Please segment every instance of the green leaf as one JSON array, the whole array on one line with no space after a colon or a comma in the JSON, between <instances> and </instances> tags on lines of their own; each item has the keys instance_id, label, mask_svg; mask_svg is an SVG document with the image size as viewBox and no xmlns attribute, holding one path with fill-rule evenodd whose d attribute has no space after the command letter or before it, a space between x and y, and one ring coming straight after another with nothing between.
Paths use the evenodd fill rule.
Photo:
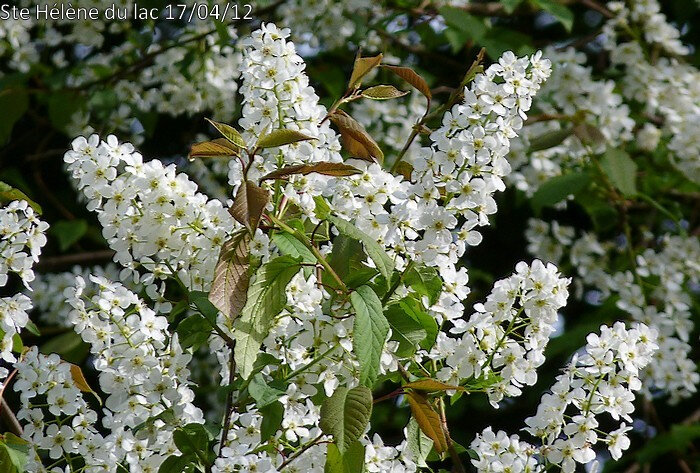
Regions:
<instances>
[{"instance_id":1,"label":"green leaf","mask_svg":"<svg viewBox=\"0 0 700 473\"><path fill-rule=\"evenodd\" d=\"M13 201L19 201L24 200L33 208L36 213L40 215L42 212L41 206L29 198L24 192L9 185L4 182L0 181L0 203L9 203Z\"/></svg>"},{"instance_id":2,"label":"green leaf","mask_svg":"<svg viewBox=\"0 0 700 473\"><path fill-rule=\"evenodd\" d=\"M346 473L363 473L365 470L365 446L358 440L351 444L343 455L343 463Z\"/></svg>"},{"instance_id":3,"label":"green leaf","mask_svg":"<svg viewBox=\"0 0 700 473\"><path fill-rule=\"evenodd\" d=\"M421 263L413 266L405 275L404 282L408 286L421 296L427 296L429 301L430 305L434 305L438 300L442 290L443 283L434 267L427 266Z\"/></svg>"},{"instance_id":4,"label":"green leaf","mask_svg":"<svg viewBox=\"0 0 700 473\"><path fill-rule=\"evenodd\" d=\"M343 456L336 444L332 443L328 443L327 448L327 452L326 461L324 467L324 473L346 473L345 468L343 462Z\"/></svg>"},{"instance_id":5,"label":"green leaf","mask_svg":"<svg viewBox=\"0 0 700 473\"><path fill-rule=\"evenodd\" d=\"M314 196L315 208L315 212L316 216L320 219L325 220L330 213L330 207L326 201L322 196Z\"/></svg>"},{"instance_id":6,"label":"green leaf","mask_svg":"<svg viewBox=\"0 0 700 473\"><path fill-rule=\"evenodd\" d=\"M178 325L176 329L181 347L185 349L192 347L194 351L206 343L212 331L212 326L206 319L199 314L192 314L181 321Z\"/></svg>"},{"instance_id":7,"label":"green leaf","mask_svg":"<svg viewBox=\"0 0 700 473\"><path fill-rule=\"evenodd\" d=\"M399 304L392 304L386 310L385 315L390 325L392 332L391 339L399 342L399 346L396 355L401 358L406 358L412 356L421 342L427 337L427 332L422 324L407 314Z\"/></svg>"},{"instance_id":8,"label":"green leaf","mask_svg":"<svg viewBox=\"0 0 700 473\"><path fill-rule=\"evenodd\" d=\"M250 277L249 272L249 246L251 238L248 232L243 231L231 238L223 244L214 273L214 277L208 298L215 307L230 320L237 318L245 304Z\"/></svg>"},{"instance_id":9,"label":"green leaf","mask_svg":"<svg viewBox=\"0 0 700 473\"><path fill-rule=\"evenodd\" d=\"M390 256L385 251L383 247L372 237L371 237L346 220L329 214L328 218L331 223L337 228L340 233L363 243L368 256L371 258L379 272L387 279L387 287L394 269L394 263Z\"/></svg>"},{"instance_id":10,"label":"green leaf","mask_svg":"<svg viewBox=\"0 0 700 473\"><path fill-rule=\"evenodd\" d=\"M407 452L418 466L423 468L427 467L425 460L432 450L433 442L420 428L415 418L411 417L407 426L406 443Z\"/></svg>"},{"instance_id":11,"label":"green leaf","mask_svg":"<svg viewBox=\"0 0 700 473\"><path fill-rule=\"evenodd\" d=\"M12 351L16 353L21 353L24 347L24 345L20 334L18 333L17 333L12 336ZM0 339L3 338L5 334L3 330L0 329Z\"/></svg>"},{"instance_id":12,"label":"green leaf","mask_svg":"<svg viewBox=\"0 0 700 473\"><path fill-rule=\"evenodd\" d=\"M40 346L41 353L46 354L56 353L64 359L67 359L66 355L71 352L78 349L83 345L87 346L78 334L71 330L62 334L55 336Z\"/></svg>"},{"instance_id":13,"label":"green leaf","mask_svg":"<svg viewBox=\"0 0 700 473\"><path fill-rule=\"evenodd\" d=\"M436 321L423 307L422 303L413 297L408 296L402 299L395 304L390 305L387 309L387 313L391 314L392 320L396 321L397 317L407 317L419 324L426 333L426 335L420 343L421 349L430 350L435 343L439 329ZM407 321L402 324L397 323L397 327L408 326ZM418 335L411 335L411 339Z\"/></svg>"},{"instance_id":14,"label":"green leaf","mask_svg":"<svg viewBox=\"0 0 700 473\"><path fill-rule=\"evenodd\" d=\"M296 259L301 259L302 263L313 264L317 263L316 257L313 254L297 237L285 232L274 233L271 238L283 255L288 255ZM313 269L313 268L307 266L303 268L304 273L308 279Z\"/></svg>"},{"instance_id":15,"label":"green leaf","mask_svg":"<svg viewBox=\"0 0 700 473\"><path fill-rule=\"evenodd\" d=\"M517 31L503 27L492 27L486 34L480 42L486 49L488 54L492 59L497 60L505 51L514 51L517 56L533 53L532 41L530 37Z\"/></svg>"},{"instance_id":16,"label":"green leaf","mask_svg":"<svg viewBox=\"0 0 700 473\"><path fill-rule=\"evenodd\" d=\"M236 341L234 356L242 377L246 380L250 375L262 342L267 335L275 317L281 312L287 302L285 288L300 268L299 260L285 255L276 258L261 266L256 274L255 282L249 287L246 303L239 318L234 323L234 337Z\"/></svg>"},{"instance_id":17,"label":"green leaf","mask_svg":"<svg viewBox=\"0 0 700 473\"><path fill-rule=\"evenodd\" d=\"M0 145L5 144L10 137L15 124L24 114L28 108L29 102L27 91L23 89L15 89L9 88L0 92L0 110L2 110L2 120L0 120Z\"/></svg>"},{"instance_id":18,"label":"green leaf","mask_svg":"<svg viewBox=\"0 0 700 473\"><path fill-rule=\"evenodd\" d=\"M602 157L600 162L601 166L613 185L626 197L631 197L637 194L636 181L637 164L630 158L629 154L620 149L609 148Z\"/></svg>"},{"instance_id":19,"label":"green leaf","mask_svg":"<svg viewBox=\"0 0 700 473\"><path fill-rule=\"evenodd\" d=\"M176 455L171 455L160 465L158 472L161 473L171 473L175 472L190 473L195 471L196 459L193 455L184 455L180 456Z\"/></svg>"},{"instance_id":20,"label":"green leaf","mask_svg":"<svg viewBox=\"0 0 700 473\"><path fill-rule=\"evenodd\" d=\"M212 304L207 293L200 291L190 291L188 298L194 304L197 309L211 325L215 325L217 322L218 309Z\"/></svg>"},{"instance_id":21,"label":"green leaf","mask_svg":"<svg viewBox=\"0 0 700 473\"><path fill-rule=\"evenodd\" d=\"M510 14L511 13L521 4L523 0L500 0L500 2L503 6L506 12Z\"/></svg>"},{"instance_id":22,"label":"green leaf","mask_svg":"<svg viewBox=\"0 0 700 473\"><path fill-rule=\"evenodd\" d=\"M340 453L346 452L353 443L360 438L369 423L372 410L373 399L371 390L365 386L358 386L351 389L338 386L331 397L325 399L321 407L319 426L324 433L333 436Z\"/></svg>"},{"instance_id":23,"label":"green leaf","mask_svg":"<svg viewBox=\"0 0 700 473\"><path fill-rule=\"evenodd\" d=\"M461 9L454 7L446 6L439 9L440 14L443 16L448 27L445 34L452 47L453 52L458 52L470 39L479 43L487 33L488 27L483 19L474 16Z\"/></svg>"},{"instance_id":24,"label":"green leaf","mask_svg":"<svg viewBox=\"0 0 700 473\"><path fill-rule=\"evenodd\" d=\"M324 473L363 473L365 470L365 446L358 440L349 447L345 453L341 453L337 446L332 443L328 443L326 461L324 468Z\"/></svg>"},{"instance_id":25,"label":"green leaf","mask_svg":"<svg viewBox=\"0 0 700 473\"><path fill-rule=\"evenodd\" d=\"M563 25L567 32L571 32L573 26L574 16L573 12L568 8L555 0L532 0L534 4L548 12Z\"/></svg>"},{"instance_id":26,"label":"green leaf","mask_svg":"<svg viewBox=\"0 0 700 473\"><path fill-rule=\"evenodd\" d=\"M261 148L269 148L282 146L301 141L313 140L317 138L306 135L299 131L291 129L278 129L270 132L259 137L256 147Z\"/></svg>"},{"instance_id":27,"label":"green leaf","mask_svg":"<svg viewBox=\"0 0 700 473\"><path fill-rule=\"evenodd\" d=\"M574 133L574 128L567 128L563 129L553 130L530 139L530 145L528 151L530 153L551 148L557 146Z\"/></svg>"},{"instance_id":28,"label":"green leaf","mask_svg":"<svg viewBox=\"0 0 700 473\"><path fill-rule=\"evenodd\" d=\"M259 411L263 417L261 424L261 438L263 442L273 437L280 428L281 426L284 414L284 406L279 401L275 401L259 409Z\"/></svg>"},{"instance_id":29,"label":"green leaf","mask_svg":"<svg viewBox=\"0 0 700 473\"><path fill-rule=\"evenodd\" d=\"M28 319L25 329L31 333L36 336L40 336L41 334L38 328L35 324L35 323Z\"/></svg>"},{"instance_id":30,"label":"green leaf","mask_svg":"<svg viewBox=\"0 0 700 473\"><path fill-rule=\"evenodd\" d=\"M24 473L29 451L29 443L25 440L9 432L3 435L4 440L0 442L0 470L4 473Z\"/></svg>"},{"instance_id":31,"label":"green leaf","mask_svg":"<svg viewBox=\"0 0 700 473\"><path fill-rule=\"evenodd\" d=\"M265 407L277 401L281 397L285 395L285 391L274 387L267 384L262 373L257 373L252 377L248 387L248 392L255 400L258 408Z\"/></svg>"},{"instance_id":32,"label":"green leaf","mask_svg":"<svg viewBox=\"0 0 700 473\"><path fill-rule=\"evenodd\" d=\"M378 86L369 87L361 92L362 97L374 100L387 100L402 97L409 93L405 91L401 91L390 85L376 85Z\"/></svg>"},{"instance_id":33,"label":"green leaf","mask_svg":"<svg viewBox=\"0 0 700 473\"><path fill-rule=\"evenodd\" d=\"M580 172L573 172L553 177L542 184L534 194L531 200L532 207L538 213L544 206L551 206L560 202L570 195L575 194L585 189L589 184L591 179L588 173L582 171Z\"/></svg>"},{"instance_id":34,"label":"green leaf","mask_svg":"<svg viewBox=\"0 0 700 473\"><path fill-rule=\"evenodd\" d=\"M75 91L63 91L53 90L48 96L48 117L53 127L67 134L67 127L73 122L72 118L75 113L80 111L84 107L86 102L85 97L87 96Z\"/></svg>"},{"instance_id":35,"label":"green leaf","mask_svg":"<svg viewBox=\"0 0 700 473\"><path fill-rule=\"evenodd\" d=\"M636 457L639 462L643 464L647 464L652 462L659 457L670 452L674 452L682 454L691 446L696 439L700 438L700 426L698 423L689 425L682 425L678 424L672 425L669 432L662 433L653 438L648 440L644 446L636 453Z\"/></svg>"},{"instance_id":36,"label":"green leaf","mask_svg":"<svg viewBox=\"0 0 700 473\"><path fill-rule=\"evenodd\" d=\"M365 285L358 288L351 293L350 298L355 314L353 329L353 349L360 365L360 383L367 386L372 386L378 375L381 356L389 329L389 325L383 313L382 303L371 287Z\"/></svg>"},{"instance_id":37,"label":"green leaf","mask_svg":"<svg viewBox=\"0 0 700 473\"><path fill-rule=\"evenodd\" d=\"M69 249L72 245L80 240L84 236L88 229L88 223L82 219L75 220L61 220L53 224L50 228L51 233L55 236L58 242L60 251L64 252Z\"/></svg>"},{"instance_id":38,"label":"green leaf","mask_svg":"<svg viewBox=\"0 0 700 473\"><path fill-rule=\"evenodd\" d=\"M176 446L183 455L198 453L204 454L208 457L209 451L209 445L210 437L209 433L202 424L194 423L190 423L174 431L173 436L173 440Z\"/></svg>"},{"instance_id":39,"label":"green leaf","mask_svg":"<svg viewBox=\"0 0 700 473\"><path fill-rule=\"evenodd\" d=\"M240 149L246 149L246 144L241 135L236 129L229 125L222 123L217 122L210 119L206 118L207 121L218 130L220 134L236 147Z\"/></svg>"},{"instance_id":40,"label":"green leaf","mask_svg":"<svg viewBox=\"0 0 700 473\"><path fill-rule=\"evenodd\" d=\"M301 258L301 261L305 263L316 263L316 258L310 250L297 238L290 234L285 232L286 233L276 233L272 235L272 239L279 249L282 254L291 256L296 259Z\"/></svg>"}]
</instances>

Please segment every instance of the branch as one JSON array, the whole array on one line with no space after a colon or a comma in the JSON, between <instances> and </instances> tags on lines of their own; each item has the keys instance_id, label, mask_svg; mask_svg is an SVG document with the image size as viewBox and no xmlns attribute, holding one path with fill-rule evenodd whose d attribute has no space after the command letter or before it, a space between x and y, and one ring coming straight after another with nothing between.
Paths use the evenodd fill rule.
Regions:
<instances>
[{"instance_id":1,"label":"branch","mask_svg":"<svg viewBox=\"0 0 700 473\"><path fill-rule=\"evenodd\" d=\"M21 425L8 405L4 400L5 399L0 398L0 417L8 427L9 431L16 435L16 436L21 437L23 432Z\"/></svg>"}]
</instances>

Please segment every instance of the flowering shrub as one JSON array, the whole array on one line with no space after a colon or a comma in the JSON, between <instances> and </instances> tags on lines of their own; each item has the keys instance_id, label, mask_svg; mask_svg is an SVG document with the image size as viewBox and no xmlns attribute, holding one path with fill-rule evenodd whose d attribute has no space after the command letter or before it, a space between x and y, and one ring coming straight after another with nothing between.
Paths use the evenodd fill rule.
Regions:
<instances>
[{"instance_id":1,"label":"flowering shrub","mask_svg":"<svg viewBox=\"0 0 700 473\"><path fill-rule=\"evenodd\" d=\"M683 408L697 402L696 332L700 247L697 237L698 133L692 126L700 111L697 75L679 25L667 19L657 2L463 2L376 4L365 2L303 2L290 0L258 6L255 21L70 21L0 20L0 59L9 71L0 76L10 124L0 129L12 147L30 105L46 106L52 132L27 160L32 166L38 197L15 167L3 172L0 187L0 286L8 290L0 305L0 422L0 472L59 472L466 472L612 471L670 460L682 471L692 471L698 415ZM558 32L571 31L579 7L595 34L538 49L507 19L544 21ZM182 118L199 128L206 112L207 134L187 132L188 160L166 157L151 144L163 132L163 146L182 156L172 123ZM46 186L39 163L60 156L68 185L54 191ZM441 85L439 68L422 57L457 64L459 76ZM56 133L71 136L64 149L46 149ZM343 54L359 47L376 53ZM429 41L444 38L451 50Z\"/></svg>"}]
</instances>

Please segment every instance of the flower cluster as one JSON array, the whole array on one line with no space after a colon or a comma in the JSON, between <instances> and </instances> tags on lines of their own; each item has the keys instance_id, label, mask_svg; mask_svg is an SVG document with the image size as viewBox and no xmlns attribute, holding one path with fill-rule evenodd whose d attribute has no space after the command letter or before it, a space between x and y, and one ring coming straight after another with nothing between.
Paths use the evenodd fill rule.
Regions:
<instances>
[{"instance_id":1,"label":"flower cluster","mask_svg":"<svg viewBox=\"0 0 700 473\"><path fill-rule=\"evenodd\" d=\"M136 283L141 282L148 286L150 297L157 300L164 289L163 284L158 288L157 283L170 275L176 275L188 289L207 289L211 281L219 250L235 223L219 200L209 200L185 174L177 173L174 165L164 166L161 161L155 160L144 163L141 155L129 144L120 144L113 135L102 142L96 134L88 139L81 137L73 140L72 149L66 153L64 159L78 186L89 200L88 207L97 212L100 222L103 226L103 234L112 249L116 250L115 260L132 273ZM146 273L142 277L139 272L140 268Z\"/></svg>"},{"instance_id":2,"label":"flower cluster","mask_svg":"<svg viewBox=\"0 0 700 473\"><path fill-rule=\"evenodd\" d=\"M277 128L296 130L315 139L277 148L263 150L256 156L247 175L247 179L255 179L286 165L317 162L341 162L340 144L328 121L322 121L326 114L326 108L318 104L318 97L309 83L308 76L304 73L305 63L297 53L294 44L287 40L290 33L288 28L278 29L274 24L265 24L244 41L245 49L241 66L243 109L239 125L243 132L243 139L251 149L261 135ZM313 195L319 194L318 190L314 190L310 181L302 177L292 179L282 191L284 196L308 212L313 210ZM229 183L235 190L242 181L243 169L239 160L230 160Z\"/></svg>"},{"instance_id":3,"label":"flower cluster","mask_svg":"<svg viewBox=\"0 0 700 473\"><path fill-rule=\"evenodd\" d=\"M609 6L616 14L605 26L606 44L613 65L625 71L622 83L622 92L625 97L643 104L646 116L657 117L662 126L660 130L654 125L648 124L640 130L640 136L644 139L646 147L654 149L660 135L667 138L667 146L671 153L671 161L691 179L697 182L700 178L700 166L696 157L700 151L700 139L693 124L700 118L700 101L698 97L698 78L700 74L696 68L680 61L675 57L689 54L689 49L681 43L679 30L666 19L657 0L612 2ZM630 28L637 28L643 32L646 42L670 55L671 57L662 56L657 61L649 55L635 38L629 38Z\"/></svg>"},{"instance_id":4,"label":"flower cluster","mask_svg":"<svg viewBox=\"0 0 700 473\"><path fill-rule=\"evenodd\" d=\"M137 22L108 20L105 11L109 5L95 0L86 0L78 6L83 9L98 9L98 19L79 20L60 15L37 19L37 8L42 6L28 0L20 0L18 6L31 9L30 20L9 20L0 22L0 59L6 59L8 70L28 73L42 64L50 64L59 72L52 77L56 89L75 90L77 98L70 108L69 122L60 124L72 135L89 134L98 128L96 123L107 124L109 130L132 136L134 143L143 140L145 128L150 126L144 117L156 110L160 113L175 116L196 114L209 109L221 118L233 112L237 88L236 75L241 53L232 44L237 36L234 26L214 29L194 15L193 20L173 30L171 21L153 22L149 28L141 30ZM87 105L95 97L80 95L81 91L102 93L101 104ZM131 10L129 2L119 1L110 5L122 11ZM144 50L153 60L144 62ZM173 8L170 17L180 13ZM47 11L58 5L46 5ZM124 38L116 43L112 38ZM74 45L81 46L72 53ZM221 42L221 35L229 39ZM123 74L130 69L134 74ZM110 88L99 88L108 83ZM198 54L190 54L196 48Z\"/></svg>"},{"instance_id":5,"label":"flower cluster","mask_svg":"<svg viewBox=\"0 0 700 473\"><path fill-rule=\"evenodd\" d=\"M47 240L44 234L48 228L48 223L41 221L31 206L25 200L13 201L0 210L0 286L6 286L9 272L18 274L26 288L35 277L32 267L34 263L38 262L42 247L46 244Z\"/></svg>"},{"instance_id":6,"label":"flower cluster","mask_svg":"<svg viewBox=\"0 0 700 473\"><path fill-rule=\"evenodd\" d=\"M613 295L617 296L615 304L633 320L644 323L658 331L658 349L654 356L654 363L648 365L642 374L645 394L649 396L659 391L668 395L670 403L675 403L696 393L700 379L696 364L691 357L691 346L688 342L694 329L691 314L692 301L691 290L700 280L700 274L696 262L700 257L700 245L696 238L679 236L665 235L650 243L659 248L648 248L636 257L634 271L607 272L615 252L622 251L612 242L599 242L593 234L587 233L578 236L572 227L561 226L555 221L551 223L532 219L526 234L529 244L528 249L535 256L564 265L569 265L577 271L578 276L575 280L578 294L591 303L600 304Z\"/></svg>"},{"instance_id":7,"label":"flower cluster","mask_svg":"<svg viewBox=\"0 0 700 473\"><path fill-rule=\"evenodd\" d=\"M96 425L97 413L91 409L83 397L73 378L71 364L61 361L57 354L45 355L38 353L37 347L32 347L16 365L17 371L17 380L13 388L19 392L22 405L17 417L25 422L23 437L31 442L33 453L30 457L25 471L44 471L39 453L44 450L52 460L64 459L67 463L69 458L80 455L87 465L86 472L109 471L117 468L113 440L107 440L100 434Z\"/></svg>"},{"instance_id":8,"label":"flower cluster","mask_svg":"<svg viewBox=\"0 0 700 473\"><path fill-rule=\"evenodd\" d=\"M513 397L520 395L522 386L535 384L537 380L536 370L544 361L544 350L551 335L555 330L558 317L557 311L567 304L569 278L561 278L556 267L551 263L546 265L536 259L531 266L523 262L516 265L516 272L511 276L496 282L485 303L474 305L475 312L468 320L458 319L453 321L454 326L449 332L463 334L461 339L453 339L440 334L433 353L438 360L444 358L446 365L438 374L439 378L453 385L463 384L464 380L496 377L497 381L486 389L490 401L495 408L504 396Z\"/></svg>"},{"instance_id":9,"label":"flower cluster","mask_svg":"<svg viewBox=\"0 0 700 473\"><path fill-rule=\"evenodd\" d=\"M0 208L0 288L8 285L8 274L13 273L18 275L25 287L29 288L29 284L36 278L32 268L33 264L37 262L42 248L47 242L45 234L49 224L39 219L34 210L25 200L11 201L7 206ZM0 359L11 363L17 361L16 356L12 353L14 338L29 322L28 312L32 309L32 300L26 295L20 293L0 298ZM8 373L6 368L0 366L0 380L4 380Z\"/></svg>"},{"instance_id":10,"label":"flower cluster","mask_svg":"<svg viewBox=\"0 0 700 473\"><path fill-rule=\"evenodd\" d=\"M183 352L179 344L177 335L168 334L166 317L158 316L133 293L120 284L95 276L89 278L100 289L89 299L84 296L85 281L77 275L75 286L65 290L65 297L73 309L68 317L75 330L90 347L99 376L100 388L107 396L104 405L102 424L111 431L107 441L114 443L110 453L118 462L123 458L135 468L143 468L144 462L154 468L169 454L175 451L171 432L178 426L194 422L203 422L202 412L192 403L194 395L188 384L190 354ZM65 396L68 403L81 403L78 391L72 391ZM16 388L26 396L25 388L21 385ZM144 426L147 420L157 418Z\"/></svg>"},{"instance_id":11,"label":"flower cluster","mask_svg":"<svg viewBox=\"0 0 700 473\"><path fill-rule=\"evenodd\" d=\"M76 265L69 271L54 273L37 274L31 285L31 291L26 291L25 295L31 297L34 309L38 314L38 319L48 325L72 328L72 325L68 319L68 315L71 309L64 295L65 289L75 286L76 277L82 277L86 284L83 290L83 297L90 298L96 295L99 287L90 280L90 275L98 276L105 279L114 281L119 280L119 269L113 262L103 266L81 267ZM138 292L136 285L129 285L130 279L125 283L133 292Z\"/></svg>"},{"instance_id":12,"label":"flower cluster","mask_svg":"<svg viewBox=\"0 0 700 473\"><path fill-rule=\"evenodd\" d=\"M642 324L636 324L628 330L622 322L617 322L612 327L602 326L599 334L588 334L585 352L580 356L576 354L564 372L559 376L549 392L543 395L536 415L527 419L525 430L535 438L541 439L542 445L536 447L520 440L517 435L509 437L503 432L494 433L489 427L476 437L471 446L476 451L479 458L472 461L480 472L502 471L507 468L518 471L543 471L551 465L558 465L564 473L572 473L576 468L576 463L587 464L595 459L593 446L600 442L606 445L612 457L619 460L622 451L628 448L630 443L625 433L632 428L625 423L632 423L634 392L642 388L639 373L653 360L653 353L657 348L655 331ZM599 419L605 412L615 421L624 420L618 428L607 433L599 429Z\"/></svg>"},{"instance_id":13,"label":"flower cluster","mask_svg":"<svg viewBox=\"0 0 700 473\"><path fill-rule=\"evenodd\" d=\"M588 161L590 154L604 151L606 146L618 146L631 140L634 123L628 105L623 102L623 97L615 91L616 83L611 80L600 81L593 78L592 68L586 65L586 55L571 48L560 51L550 47L543 52L552 63L552 74L538 94L535 105L543 117L561 117L562 120L542 120L525 127L520 136L513 141L508 159L515 171L505 179L531 196L544 181L569 169L575 169ZM538 149L539 141L558 133L565 134L561 143L543 150ZM592 140L591 133L600 133L600 137ZM579 124L573 124L574 120L584 120Z\"/></svg>"}]
</instances>

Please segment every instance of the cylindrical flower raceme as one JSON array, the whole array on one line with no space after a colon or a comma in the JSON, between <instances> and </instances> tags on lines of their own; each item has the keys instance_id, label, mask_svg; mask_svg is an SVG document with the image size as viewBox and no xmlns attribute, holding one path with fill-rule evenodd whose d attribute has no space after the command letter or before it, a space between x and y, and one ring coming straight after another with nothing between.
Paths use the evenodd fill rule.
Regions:
<instances>
[{"instance_id":1,"label":"cylindrical flower raceme","mask_svg":"<svg viewBox=\"0 0 700 473\"><path fill-rule=\"evenodd\" d=\"M622 451L628 448L630 443L624 432L631 430L627 423L632 424L634 392L642 388L638 375L653 359L653 353L658 348L656 331L642 324L634 324L628 330L623 323L619 322L610 327L602 326L599 334L593 333L588 335L584 355L576 355L548 392L543 395L535 416L527 418L525 430L535 438L539 438L542 443L537 446L521 441L518 435L509 436L500 430L495 435L490 427L476 437L471 446L479 457L472 462L480 472L504 471L507 467L514 471L544 471L554 465L559 466L564 473L573 473L577 463L584 464L592 462L596 457L592 447L599 443L606 445L613 459L619 459ZM615 421L623 420L616 429L604 434L599 428L599 418L605 413Z\"/></svg>"},{"instance_id":2,"label":"cylindrical flower raceme","mask_svg":"<svg viewBox=\"0 0 700 473\"><path fill-rule=\"evenodd\" d=\"M164 166L158 159L145 162L129 143L119 143L114 135L103 141L95 134L86 139L80 136L73 141L71 150L66 153L64 159L79 188L89 200L88 207L96 212L103 227L103 234L112 249L116 250L115 260L132 273L135 281L152 286L155 293L164 290L160 282L174 273L189 290L207 290L210 286L219 251L229 233L233 230L235 222L219 200L211 200L197 191L197 185L184 174L177 173L174 165Z\"/></svg>"}]
</instances>

